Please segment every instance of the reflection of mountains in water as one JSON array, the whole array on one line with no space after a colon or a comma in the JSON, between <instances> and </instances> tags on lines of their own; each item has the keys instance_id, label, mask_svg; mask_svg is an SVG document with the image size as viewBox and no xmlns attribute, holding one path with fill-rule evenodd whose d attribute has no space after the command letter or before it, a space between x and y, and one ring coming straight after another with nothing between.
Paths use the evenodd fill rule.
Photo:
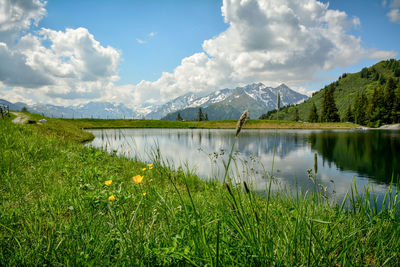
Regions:
<instances>
[{"instance_id":1,"label":"reflection of mountains in water","mask_svg":"<svg viewBox=\"0 0 400 267\"><path fill-rule=\"evenodd\" d=\"M393 174L395 181L400 174L400 139L399 132L395 131L387 131L373 130L371 131L349 132L330 132L312 133L309 140L313 149L317 150L328 163L334 162L341 170L350 170L355 171L364 176L372 178L378 182L383 182L387 183L391 181Z\"/></svg>"},{"instance_id":2,"label":"reflection of mountains in water","mask_svg":"<svg viewBox=\"0 0 400 267\"><path fill-rule=\"evenodd\" d=\"M221 149L229 150L235 138L233 130L220 131L200 130L193 130L189 132L175 133L168 134L172 142L175 138L181 145L189 146L191 145L203 148L209 151L213 151L217 152ZM269 132L247 131L243 131L237 141L235 150L238 150L242 154L246 156L255 156L260 157L268 154L272 154L275 140L273 131ZM276 156L282 158L283 158L291 152L297 150L298 148L306 145L306 135L294 133L289 134L285 133L286 134L278 134L276 142Z\"/></svg>"},{"instance_id":3,"label":"reflection of mountains in water","mask_svg":"<svg viewBox=\"0 0 400 267\"><path fill-rule=\"evenodd\" d=\"M233 130L225 130L193 129L189 130L183 129L175 129L171 130L167 129L159 129L152 131L152 129L146 129L146 131L137 130L134 136L146 139L152 143L153 140L157 140L161 138L167 138L171 145L171 147L178 146L192 147L194 149L201 148L210 152L217 152L222 149L226 150L230 149L235 137ZM275 135L274 131L264 131L251 130L242 132L237 142L235 150L246 156L255 156L259 157L273 153L275 140ZM276 143L276 157L285 158L288 154L298 149L307 145L309 133L283 132L278 132ZM116 129L112 132L107 131L107 137L100 136L101 139L121 140L125 135L123 130Z\"/></svg>"},{"instance_id":4,"label":"reflection of mountains in water","mask_svg":"<svg viewBox=\"0 0 400 267\"><path fill-rule=\"evenodd\" d=\"M279 130L276 141L277 147L276 156L283 160L291 153L303 148L310 148L316 150L326 163L336 165L339 169L356 172L361 176L371 178L377 181L389 183L394 173L395 181L400 172L400 133L395 131L337 131ZM230 130L188 129L139 129L135 131L135 136L145 139L147 144L156 144L155 140L163 140L169 144L169 148L173 149L183 146L194 150L201 148L208 153L218 152L222 149L229 151L234 140L234 131ZM246 157L250 156L263 157L273 154L275 140L273 131L244 130L237 141L236 150ZM115 130L112 134L108 130L105 139L124 140L124 130Z\"/></svg>"}]
</instances>

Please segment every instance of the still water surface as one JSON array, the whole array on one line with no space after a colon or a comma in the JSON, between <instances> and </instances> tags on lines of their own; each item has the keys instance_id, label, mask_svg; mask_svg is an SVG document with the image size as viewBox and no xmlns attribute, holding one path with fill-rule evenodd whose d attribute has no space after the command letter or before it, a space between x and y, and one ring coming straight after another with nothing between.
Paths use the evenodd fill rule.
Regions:
<instances>
[{"instance_id":1,"label":"still water surface","mask_svg":"<svg viewBox=\"0 0 400 267\"><path fill-rule=\"evenodd\" d=\"M317 183L325 186L328 193L340 199L344 196L355 179L358 187L362 189L368 182L374 186L375 194L383 193L390 182L393 174L395 178L400 174L400 131L362 130L279 130L277 133L274 172L274 188L287 188L291 190L298 188L303 191L310 190L314 187L314 183L309 177L307 170L314 169L314 155L317 154ZM104 130L88 130L96 136L94 140L90 145L130 157L149 162L154 158L154 152L158 149L162 158L175 168L182 166L186 171L187 167L205 179L216 177L222 181L224 174L224 166L223 161L227 162L229 152L234 140L234 130L204 129L108 129ZM238 181L246 180L252 184L255 190L261 192L266 189L272 164L275 139L275 130L243 130L240 135L235 148L235 159L231 165L231 174Z\"/></svg>"}]
</instances>

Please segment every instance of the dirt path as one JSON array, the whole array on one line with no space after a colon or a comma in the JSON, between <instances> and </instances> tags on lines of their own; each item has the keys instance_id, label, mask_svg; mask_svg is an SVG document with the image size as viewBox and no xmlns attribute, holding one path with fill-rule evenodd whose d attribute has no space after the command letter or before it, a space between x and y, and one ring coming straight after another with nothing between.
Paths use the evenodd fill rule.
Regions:
<instances>
[{"instance_id":1,"label":"dirt path","mask_svg":"<svg viewBox=\"0 0 400 267\"><path fill-rule=\"evenodd\" d=\"M23 124L27 122L28 120L28 116L24 114L17 112L11 112L12 114L16 116L16 118L11 122L18 124Z\"/></svg>"}]
</instances>

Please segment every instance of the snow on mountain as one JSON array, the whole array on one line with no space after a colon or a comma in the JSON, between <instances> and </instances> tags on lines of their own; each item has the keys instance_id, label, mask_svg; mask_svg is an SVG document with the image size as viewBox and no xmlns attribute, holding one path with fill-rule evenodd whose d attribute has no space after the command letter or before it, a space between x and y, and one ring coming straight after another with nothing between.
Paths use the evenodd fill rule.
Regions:
<instances>
[{"instance_id":1,"label":"snow on mountain","mask_svg":"<svg viewBox=\"0 0 400 267\"><path fill-rule=\"evenodd\" d=\"M203 113L207 113L209 118L213 120L228 119L236 119L245 109L249 109L251 118L257 118L268 111L276 108L277 102L277 95L280 91L282 106L301 102L308 98L307 96L292 90L290 88L283 84L275 88L266 86L261 83L254 83L242 87L238 87L234 89L225 89L197 99L191 104L180 110L179 111L183 119L190 120L194 120L197 113L194 108L199 107L203 107ZM163 117L163 119L172 120L176 119L178 110Z\"/></svg>"},{"instance_id":2,"label":"snow on mountain","mask_svg":"<svg viewBox=\"0 0 400 267\"><path fill-rule=\"evenodd\" d=\"M198 107L207 108L210 106L220 105L219 111L228 106L230 110L235 109L239 110L246 108L253 110L253 118L260 113L276 108L277 91L280 91L282 105L295 104L305 100L308 97L292 90L283 84L275 88L268 87L261 83L255 83L242 87L238 87L234 89L222 89L203 96L193 93L188 93L172 100L162 105L156 106L151 105L128 107L123 104L117 104L106 102L91 102L68 107L45 104L41 104L27 105L23 103L18 103L18 110L23 106L27 107L29 111L39 113L51 117L78 118L136 118L159 119L164 117L168 114L189 108L194 108Z\"/></svg>"}]
</instances>

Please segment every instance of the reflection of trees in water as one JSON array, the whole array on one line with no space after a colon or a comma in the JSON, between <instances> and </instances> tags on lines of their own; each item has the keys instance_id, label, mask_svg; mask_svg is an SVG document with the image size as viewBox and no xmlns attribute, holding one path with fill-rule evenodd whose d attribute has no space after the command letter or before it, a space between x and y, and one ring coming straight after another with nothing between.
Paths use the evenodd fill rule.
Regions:
<instances>
[{"instance_id":1,"label":"reflection of trees in water","mask_svg":"<svg viewBox=\"0 0 400 267\"><path fill-rule=\"evenodd\" d=\"M299 149L310 146L318 152L330 168L332 163L342 170L347 170L356 172L363 176L386 183L390 181L393 173L400 176L400 133L395 131L321 131L278 131L276 157L285 161L289 154ZM121 141L127 135L127 141L133 141L130 139L141 140L149 144L154 144L154 139L167 144L167 149L177 150L180 146L190 150L204 149L207 153L218 152L222 149L229 150L234 139L234 131L230 130L186 129L151 129L141 130L137 129L132 136L120 130L112 130L100 135L103 142L110 143L111 139ZM274 147L274 131L243 131L238 140L236 148L243 157L255 156L259 158L267 158L272 155Z\"/></svg>"},{"instance_id":2,"label":"reflection of trees in water","mask_svg":"<svg viewBox=\"0 0 400 267\"><path fill-rule=\"evenodd\" d=\"M350 170L355 171L365 176L381 182L390 182L393 173L397 177L400 173L400 140L398 132L378 131L368 131L364 132L330 132L312 133L309 138L312 148L318 151L328 163L334 162L341 170Z\"/></svg>"}]
</instances>

